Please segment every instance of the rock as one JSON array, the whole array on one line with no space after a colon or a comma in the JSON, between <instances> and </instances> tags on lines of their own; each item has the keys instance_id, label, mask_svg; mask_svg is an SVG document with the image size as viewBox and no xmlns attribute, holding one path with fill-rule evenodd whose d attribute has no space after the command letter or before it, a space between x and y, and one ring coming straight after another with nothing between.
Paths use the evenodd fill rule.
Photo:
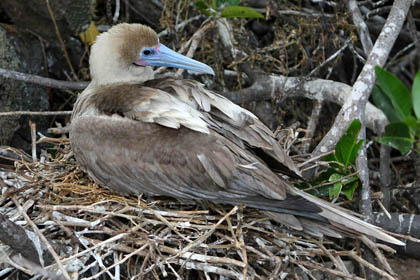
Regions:
<instances>
[{"instance_id":1,"label":"rock","mask_svg":"<svg viewBox=\"0 0 420 280\"><path fill-rule=\"evenodd\" d=\"M43 58L41 45L39 39L27 32L22 31L6 25L0 25L0 68L8 69L30 74L43 75ZM0 77L0 111L4 112L24 110L31 111L45 111L49 109L49 101L48 94L45 88L40 86L10 79ZM30 150L31 137L28 123L30 119L37 124L37 131L45 132L49 125L49 121L47 117L9 116L7 117L0 117L0 145L8 145L26 150Z\"/></svg>"},{"instance_id":2,"label":"rock","mask_svg":"<svg viewBox=\"0 0 420 280\"><path fill-rule=\"evenodd\" d=\"M148 25L155 30L159 31L161 29L160 22L161 17L164 7L162 3L163 1L158 0L156 1L145 1L129 0L130 17L130 21L143 23ZM166 10L165 12L171 12Z\"/></svg>"},{"instance_id":3,"label":"rock","mask_svg":"<svg viewBox=\"0 0 420 280\"><path fill-rule=\"evenodd\" d=\"M0 5L11 20L15 25L22 28L26 28L45 39L48 40L52 39L57 40L57 37L54 24L53 23L45 0L1 0ZM54 0L49 2L55 18L60 33L65 41L68 36L78 34L87 28L90 24L92 12L90 12L92 0L75 0L71 1L63 0Z\"/></svg>"}]
</instances>

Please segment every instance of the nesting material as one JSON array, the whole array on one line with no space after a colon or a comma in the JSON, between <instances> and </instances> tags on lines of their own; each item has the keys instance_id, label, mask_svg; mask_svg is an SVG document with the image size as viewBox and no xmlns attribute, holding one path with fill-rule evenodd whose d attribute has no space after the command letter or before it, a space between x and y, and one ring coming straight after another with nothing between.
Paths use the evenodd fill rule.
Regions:
<instances>
[{"instance_id":1,"label":"nesting material","mask_svg":"<svg viewBox=\"0 0 420 280\"><path fill-rule=\"evenodd\" d=\"M15 245L7 246L3 233L1 249L3 264L0 270L0 277L13 275L19 279L23 273L59 279L97 279L101 277L113 279L222 279L290 279L306 275L313 279L321 277L336 277L362 279L366 267L389 279L393 279L392 272L382 260L380 266L374 265L362 258L357 240L318 240L274 223L254 209L247 208L242 205L232 206L190 201L179 201L169 198L123 197L97 185L80 170L71 154L67 138L63 140L48 152L48 156L41 158L41 162L32 162L18 151L8 148L2 150L18 155L18 159L10 162L15 165L1 165L0 184L2 195L0 202L0 214L15 225L9 224L8 228L20 227L26 229L26 234L39 256L34 257L27 252L21 253ZM0 219L0 224L6 221Z\"/></svg>"}]
</instances>

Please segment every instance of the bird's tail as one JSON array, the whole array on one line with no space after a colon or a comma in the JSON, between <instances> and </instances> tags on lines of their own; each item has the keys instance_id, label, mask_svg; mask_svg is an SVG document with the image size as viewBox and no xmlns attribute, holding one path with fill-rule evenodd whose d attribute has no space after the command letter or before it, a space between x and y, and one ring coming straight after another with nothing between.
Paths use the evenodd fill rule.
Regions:
<instances>
[{"instance_id":1,"label":"bird's tail","mask_svg":"<svg viewBox=\"0 0 420 280\"><path fill-rule=\"evenodd\" d=\"M313 196L303 191L290 187L289 189L289 193L302 197L311 202L323 210L316 214L326 219L331 226L327 227L318 222L313 222L309 219L297 217L291 217L291 215L285 214L278 214L276 213L269 215L273 218L279 221L288 224L287 219L298 219L301 225L301 229L309 233L316 235L325 235L335 237L341 237L342 234L349 235L354 235L363 234L397 245L404 246L405 243L389 235L381 228L366 222L358 218L348 210L323 200ZM296 220L292 220L289 224L296 224Z\"/></svg>"}]
</instances>

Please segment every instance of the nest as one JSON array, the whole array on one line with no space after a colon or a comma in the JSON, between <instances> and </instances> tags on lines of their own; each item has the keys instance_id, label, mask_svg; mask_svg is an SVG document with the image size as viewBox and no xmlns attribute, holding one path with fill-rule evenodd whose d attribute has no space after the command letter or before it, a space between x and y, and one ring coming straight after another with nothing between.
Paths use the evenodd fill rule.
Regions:
<instances>
[{"instance_id":1,"label":"nest","mask_svg":"<svg viewBox=\"0 0 420 280\"><path fill-rule=\"evenodd\" d=\"M169 198L123 197L99 186L80 170L70 151L68 139L64 139L41 160L35 162L20 152L9 148L2 150L18 156L13 161L15 165L2 166L0 184L3 196L0 200L2 218L0 224L9 223L6 230L1 233L3 262L0 272L0 277L6 275L11 279L24 279L34 275L55 279L268 279L309 278L313 279L338 277L360 279L357 274L362 276L366 267L389 279L393 279L389 273L363 259L358 240L319 240L291 230L271 221L258 211L241 206L230 206L190 201L179 201ZM18 249L23 243L25 249Z\"/></svg>"}]
</instances>

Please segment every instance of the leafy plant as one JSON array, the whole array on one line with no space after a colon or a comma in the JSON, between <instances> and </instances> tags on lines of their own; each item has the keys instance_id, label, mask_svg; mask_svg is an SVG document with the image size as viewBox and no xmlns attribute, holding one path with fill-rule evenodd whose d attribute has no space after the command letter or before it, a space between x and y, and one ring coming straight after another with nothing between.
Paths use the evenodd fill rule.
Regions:
<instances>
[{"instance_id":1,"label":"leafy plant","mask_svg":"<svg viewBox=\"0 0 420 280\"><path fill-rule=\"evenodd\" d=\"M204 14L208 16L216 17L233 18L265 18L262 14L249 7L240 6L240 0L200 0L195 2L195 6Z\"/></svg>"},{"instance_id":2,"label":"leafy plant","mask_svg":"<svg viewBox=\"0 0 420 280\"><path fill-rule=\"evenodd\" d=\"M358 120L354 120L348 128L346 132L338 142L334 153L326 156L323 159L329 163L329 168L322 172L318 178L312 184L316 186L311 187L311 193L318 196L329 195L330 200L336 200L340 194L344 194L350 200L353 198L354 192L360 184L360 181L354 165L359 151L363 144L363 140L358 140L358 136L361 126L361 122Z\"/></svg>"},{"instance_id":3,"label":"leafy plant","mask_svg":"<svg viewBox=\"0 0 420 280\"><path fill-rule=\"evenodd\" d=\"M403 83L393 74L377 66L375 69L378 83L374 88L372 92L373 100L376 106L382 110L390 122L385 129L385 136L375 138L378 142L392 147L398 150L403 154L405 154L412 149L420 154L420 146L419 142L420 136L420 71L416 74L413 84L411 93Z\"/></svg>"}]
</instances>

